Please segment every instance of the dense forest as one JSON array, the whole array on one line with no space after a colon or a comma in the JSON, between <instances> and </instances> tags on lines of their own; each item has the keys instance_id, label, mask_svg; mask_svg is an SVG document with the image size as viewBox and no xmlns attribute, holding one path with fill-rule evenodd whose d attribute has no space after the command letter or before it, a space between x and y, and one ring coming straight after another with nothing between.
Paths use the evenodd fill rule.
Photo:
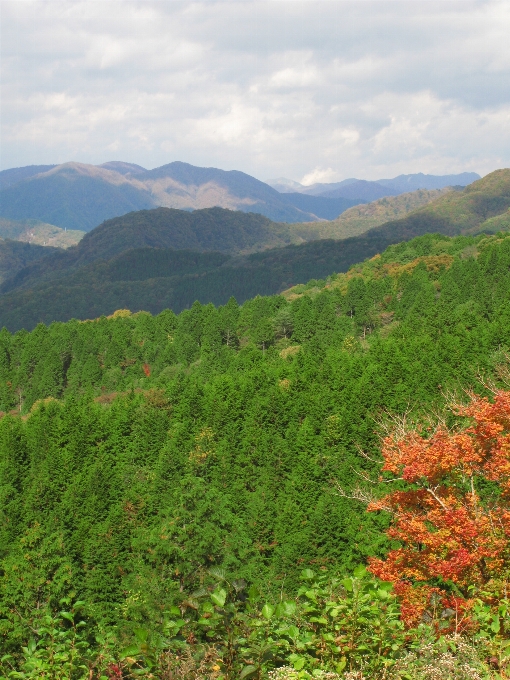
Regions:
<instances>
[{"instance_id":1,"label":"dense forest","mask_svg":"<svg viewBox=\"0 0 510 680\"><path fill-rule=\"evenodd\" d=\"M391 414L406 414L410 422L424 423L470 389L483 396L507 381L510 340L510 236L501 234L473 236L426 235L394 246L343 273L302 284L279 295L249 299L240 305L232 298L220 307L197 302L179 314L119 311L93 320L39 325L32 331L0 331L0 636L4 677L93 678L151 677L166 678L310 677L386 677L429 677L405 668L414 639L433 641L435 629L424 618L415 639L404 630L396 595L386 581L376 581L360 566L370 558L382 558L399 544L386 532L392 518L385 510L367 513L362 494L382 497L380 438ZM492 632L483 645L504 643L506 609L495 626L489 603L476 610ZM439 613L440 629L451 633L450 604ZM434 579L456 597L455 582ZM339 611L352 638L342 639ZM459 674L446 677L490 677L486 675Z\"/></svg>"}]
</instances>

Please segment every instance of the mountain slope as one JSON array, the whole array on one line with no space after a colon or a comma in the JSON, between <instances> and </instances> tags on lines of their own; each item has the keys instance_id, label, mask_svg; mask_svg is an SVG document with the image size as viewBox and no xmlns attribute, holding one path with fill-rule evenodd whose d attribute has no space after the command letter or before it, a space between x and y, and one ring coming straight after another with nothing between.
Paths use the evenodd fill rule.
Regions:
<instances>
[{"instance_id":1,"label":"mountain slope","mask_svg":"<svg viewBox=\"0 0 510 680\"><path fill-rule=\"evenodd\" d=\"M135 210L154 207L155 203L148 191L134 186L119 173L76 163L68 163L4 189L0 193L0 214L4 217L19 220L31 218L47 222L63 228L88 231L106 219Z\"/></svg>"},{"instance_id":2,"label":"mountain slope","mask_svg":"<svg viewBox=\"0 0 510 680\"><path fill-rule=\"evenodd\" d=\"M161 206L189 210L218 206L230 209L263 214L274 220L291 222L314 221L316 215L300 210L271 187L242 172L221 170L214 168L198 168L185 163L176 162L148 171L136 165L117 162L110 162L98 167L77 163L67 163L9 185L0 192L0 215L14 220L35 219L71 229L89 231L105 220L133 211Z\"/></svg>"},{"instance_id":3,"label":"mountain slope","mask_svg":"<svg viewBox=\"0 0 510 680\"><path fill-rule=\"evenodd\" d=\"M17 183L23 180L48 171L57 166L53 165L32 165L18 168L13 168L0 171L0 190Z\"/></svg>"},{"instance_id":4,"label":"mountain slope","mask_svg":"<svg viewBox=\"0 0 510 680\"><path fill-rule=\"evenodd\" d=\"M344 238L359 235L373 228L391 220L400 219L412 212L436 200L453 189L447 188L438 190L419 190L395 196L385 197L373 202L357 205L343 212L337 219L312 225L319 238Z\"/></svg>"},{"instance_id":5,"label":"mountain slope","mask_svg":"<svg viewBox=\"0 0 510 680\"><path fill-rule=\"evenodd\" d=\"M7 238L37 245L52 246L59 248L67 248L78 243L86 232L75 230L65 230L50 224L31 219L18 221L5 218L0 218L0 238Z\"/></svg>"},{"instance_id":6,"label":"mountain slope","mask_svg":"<svg viewBox=\"0 0 510 680\"><path fill-rule=\"evenodd\" d=\"M0 283L9 278L14 276L29 265L59 251L57 248L30 244L8 239L4 240L0 238ZM0 319L0 328L2 324Z\"/></svg>"},{"instance_id":7,"label":"mountain slope","mask_svg":"<svg viewBox=\"0 0 510 680\"><path fill-rule=\"evenodd\" d=\"M500 169L469 185L463 190L450 192L442 196L435 201L404 218L402 222L407 221L408 225L429 220L432 223L443 225L437 230L449 235L460 233L475 233L485 230L489 219L502 214L510 207L510 169Z\"/></svg>"},{"instance_id":8,"label":"mountain slope","mask_svg":"<svg viewBox=\"0 0 510 680\"><path fill-rule=\"evenodd\" d=\"M70 271L100 259L107 260L127 250L142 247L205 250L236 254L284 246L290 243L302 243L305 237L314 238L305 225L295 234L292 225L272 222L262 215L218 208L211 208L190 212L165 208L158 208L147 211L138 211L107 221L86 235L77 246L53 254L42 262L32 264L3 286L2 293L21 286L37 286L45 279L54 280Z\"/></svg>"}]
</instances>

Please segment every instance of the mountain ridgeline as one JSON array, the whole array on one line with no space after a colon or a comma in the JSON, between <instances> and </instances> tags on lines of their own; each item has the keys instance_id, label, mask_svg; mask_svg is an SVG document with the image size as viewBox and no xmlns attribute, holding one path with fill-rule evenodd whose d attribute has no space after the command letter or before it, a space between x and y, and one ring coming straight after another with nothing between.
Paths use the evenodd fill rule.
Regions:
<instances>
[{"instance_id":1,"label":"mountain ridgeline","mask_svg":"<svg viewBox=\"0 0 510 680\"><path fill-rule=\"evenodd\" d=\"M510 170L499 170L463 189L435 194L424 192L386 199L374 204L363 218L358 207L352 218L325 223L297 224L274 223L260 215L213 208L190 212L164 208L135 212L106 222L87 234L77 246L50 254L14 272L0 287L0 323L13 331L21 328L32 329L40 322L65 321L72 318L88 319L111 314L117 309L145 310L155 314L168 307L178 312L191 306L196 299L204 303L225 304L232 295L241 303L257 295L270 295L311 279L322 279L337 272L345 272L355 263L380 253L390 245L432 232L450 235L481 232L492 233L510 229ZM422 204L401 219L391 220L363 232L363 226L399 210L405 212ZM359 235L340 238L353 231Z\"/></svg>"},{"instance_id":2,"label":"mountain ridgeline","mask_svg":"<svg viewBox=\"0 0 510 680\"><path fill-rule=\"evenodd\" d=\"M314 214L301 210L270 186L244 173L237 171L225 171L214 168L198 168L185 163L175 162L150 171L126 164L108 163L103 166L93 166L77 163L67 163L27 177L10 185L9 178L14 171L3 171L8 175L4 179L5 188L0 191L0 216L16 220L35 219L64 228L89 231L105 220L137 210L155 208L160 206L188 210L217 206L235 210L260 213L276 221L303 222L319 219ZM340 209L352 206L352 202L343 200L329 205L338 205ZM315 203L319 207L326 202L319 198Z\"/></svg>"},{"instance_id":3,"label":"mountain ridgeline","mask_svg":"<svg viewBox=\"0 0 510 680\"><path fill-rule=\"evenodd\" d=\"M98 166L76 163L66 163L55 166L31 166L0 171L0 217L21 221L30 219L73 230L89 231L105 220L134 211L159 207L193 210L217 206L233 210L259 213L277 222L307 222L322 219L333 219L351 206L422 188L442 188L450 184L466 184L479 177L474 173L464 173L458 176L437 177L417 175L405 176L380 183L355 180L329 185L315 185L308 190L297 183L298 192L282 194L271 186L243 172L197 167L181 162L174 162L149 171L135 164L121 162L109 162Z\"/></svg>"}]
</instances>

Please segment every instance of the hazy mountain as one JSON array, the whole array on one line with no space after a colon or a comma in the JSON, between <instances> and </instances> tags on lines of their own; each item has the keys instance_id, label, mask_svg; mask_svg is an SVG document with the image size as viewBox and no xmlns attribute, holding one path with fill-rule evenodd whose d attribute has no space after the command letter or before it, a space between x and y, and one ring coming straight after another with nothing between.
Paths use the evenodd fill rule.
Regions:
<instances>
[{"instance_id":1,"label":"hazy mountain","mask_svg":"<svg viewBox=\"0 0 510 680\"><path fill-rule=\"evenodd\" d=\"M450 186L466 186L480 178L479 174L472 172L465 172L458 174L437 176L433 175L426 175L422 173L403 175L390 179L375 180L374 182L368 182L354 178L349 178L340 182L330 183L317 183L309 186L305 186L285 178L279 178L275 180L268 180L268 184L282 193L297 192L316 196L356 198L366 198L370 195L369 201L388 195L396 195L422 189L440 189ZM380 191L376 184L391 190L383 194L375 195ZM373 185L373 192L370 194L367 184ZM342 191L347 187L351 187L348 191ZM365 184L357 184L361 181Z\"/></svg>"},{"instance_id":2,"label":"hazy mountain","mask_svg":"<svg viewBox=\"0 0 510 680\"><path fill-rule=\"evenodd\" d=\"M464 173L440 176L428 175L422 173L403 175L390 179L377 180L377 183L395 190L401 193L421 189L440 189L449 186L466 186L479 179L481 176L474 172L464 172Z\"/></svg>"},{"instance_id":3,"label":"hazy mountain","mask_svg":"<svg viewBox=\"0 0 510 680\"><path fill-rule=\"evenodd\" d=\"M67 163L36 174L34 169L19 169L15 172L26 170L27 176L0 191L0 216L16 220L35 219L70 229L89 231L105 220L133 211L161 206L189 210L218 206L231 209L262 214L274 220L291 222L314 221L316 216L298 209L282 195L264 183L240 171L225 171L214 168L201 168L177 161L153 170L146 170L134 164L113 161L100 166L95 166L77 163Z\"/></svg>"},{"instance_id":4,"label":"hazy mountain","mask_svg":"<svg viewBox=\"0 0 510 680\"><path fill-rule=\"evenodd\" d=\"M358 180L336 188L332 190L320 193L319 196L326 198L346 198L358 202L367 202L376 200L385 196L397 195L400 192L392 188L383 186L376 182L362 180Z\"/></svg>"},{"instance_id":5,"label":"hazy mountain","mask_svg":"<svg viewBox=\"0 0 510 680\"><path fill-rule=\"evenodd\" d=\"M85 231L71 230L65 230L50 224L31 219L18 221L0 217L0 238L6 238L42 246L53 246L59 248L67 248L78 243L85 234Z\"/></svg>"},{"instance_id":6,"label":"hazy mountain","mask_svg":"<svg viewBox=\"0 0 510 680\"><path fill-rule=\"evenodd\" d=\"M273 187L281 193L288 193L297 192L310 195L317 196L321 195L325 192L359 181L357 178L350 178L334 183L315 183L312 185L303 185L293 180L286 178L278 178L271 180L266 180L266 183Z\"/></svg>"},{"instance_id":7,"label":"hazy mountain","mask_svg":"<svg viewBox=\"0 0 510 680\"><path fill-rule=\"evenodd\" d=\"M289 193L285 194L286 199L296 207L305 212L310 213L321 219L328 220L332 220L336 218L349 208L359 204L359 200L354 200L343 197L332 198L319 196L315 196L297 193Z\"/></svg>"},{"instance_id":8,"label":"hazy mountain","mask_svg":"<svg viewBox=\"0 0 510 680\"><path fill-rule=\"evenodd\" d=\"M118 172L123 175L134 175L144 173L148 170L136 164L119 161L112 161L101 164L99 167Z\"/></svg>"},{"instance_id":9,"label":"hazy mountain","mask_svg":"<svg viewBox=\"0 0 510 680\"><path fill-rule=\"evenodd\" d=\"M88 231L106 219L135 210L153 207L154 201L149 192L142 187L138 187L118 172L79 163L69 163L55 167L46 172L31 177L0 191L0 216L18 220L33 218L64 228Z\"/></svg>"},{"instance_id":10,"label":"hazy mountain","mask_svg":"<svg viewBox=\"0 0 510 680\"><path fill-rule=\"evenodd\" d=\"M53 165L33 165L17 168L7 169L0 172L0 190L17 183L25 179L50 170L57 166Z\"/></svg>"},{"instance_id":11,"label":"hazy mountain","mask_svg":"<svg viewBox=\"0 0 510 680\"><path fill-rule=\"evenodd\" d=\"M301 192L308 187L305 186L296 181L286 178L281 177L279 178L269 179L264 182L280 193L284 193Z\"/></svg>"},{"instance_id":12,"label":"hazy mountain","mask_svg":"<svg viewBox=\"0 0 510 680\"><path fill-rule=\"evenodd\" d=\"M307 187L283 178L273 181L283 193L243 172L197 167L183 162L175 162L150 170L136 164L119 161L111 161L98 166L76 163L67 163L55 166L31 166L6 170L0 173L0 217L16 220L33 219L70 230L89 231L105 220L134 211L159 207L193 210L216 206L246 212L258 213L278 222L310 222L319 219L334 219L352 205L373 201L385 196L407 192L415 186L439 187L448 184L461 184L472 180L476 173L439 177L428 175L403 175L391 180L381 180L384 184L351 178L335 183L314 185Z\"/></svg>"}]
</instances>

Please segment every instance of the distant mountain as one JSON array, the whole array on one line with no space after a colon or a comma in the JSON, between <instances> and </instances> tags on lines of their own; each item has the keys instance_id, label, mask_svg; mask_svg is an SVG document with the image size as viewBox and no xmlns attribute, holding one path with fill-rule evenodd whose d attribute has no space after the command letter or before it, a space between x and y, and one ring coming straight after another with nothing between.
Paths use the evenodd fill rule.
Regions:
<instances>
[{"instance_id":1,"label":"distant mountain","mask_svg":"<svg viewBox=\"0 0 510 680\"><path fill-rule=\"evenodd\" d=\"M0 238L6 238L42 246L53 246L59 248L67 248L78 243L85 234L85 231L69 230L65 230L50 224L31 219L18 221L0 217Z\"/></svg>"},{"instance_id":2,"label":"distant mountain","mask_svg":"<svg viewBox=\"0 0 510 680\"><path fill-rule=\"evenodd\" d=\"M112 170L118 172L123 175L134 175L141 174L148 171L143 167L136 164L119 161L111 161L101 164L99 167L109 170Z\"/></svg>"},{"instance_id":3,"label":"distant mountain","mask_svg":"<svg viewBox=\"0 0 510 680\"><path fill-rule=\"evenodd\" d=\"M385 186L401 193L421 189L441 189L447 186L466 186L481 178L476 172L466 172L458 174L438 176L432 175L428 175L421 173L405 175L401 175L392 179L387 179L377 180L378 184Z\"/></svg>"},{"instance_id":4,"label":"distant mountain","mask_svg":"<svg viewBox=\"0 0 510 680\"><path fill-rule=\"evenodd\" d=\"M283 178L272 181L283 193L243 172L198 167L176 161L150 171L136 164L119 161L111 161L98 166L76 163L15 168L0 172L0 217L19 221L31 219L76 231L89 231L104 221L134 211L159 207L175 208L190 211L214 206L261 214L274 221L296 223L335 218L351 206L376 200L382 197L408 192L415 187L439 188L451 184L460 185L473 180L475 173L439 177L421 174L400 176L391 180L372 182L351 178L335 183L306 186Z\"/></svg>"},{"instance_id":5,"label":"distant mountain","mask_svg":"<svg viewBox=\"0 0 510 680\"><path fill-rule=\"evenodd\" d=\"M306 186L299 183L293 180L281 177L282 178L269 179L264 182L280 193L285 193L302 192L302 190L306 189Z\"/></svg>"},{"instance_id":6,"label":"distant mountain","mask_svg":"<svg viewBox=\"0 0 510 680\"><path fill-rule=\"evenodd\" d=\"M386 196L396 195L401 192L391 188L383 186L376 182L362 180L358 180L339 187L332 190L320 193L319 196L326 198L344 198L349 199L358 203L373 201Z\"/></svg>"},{"instance_id":7,"label":"distant mountain","mask_svg":"<svg viewBox=\"0 0 510 680\"><path fill-rule=\"evenodd\" d=\"M381 252L389 245L434 232L450 235L488 231L490 224L510 228L510 170L499 170L462 190L443 193L434 201L400 219L389 221L362 234L341 240L322 240L266 250L257 253L233 256L228 252L238 252L262 235L273 233L283 240L286 231L297 233L306 225L274 225L260 216L229 212L218 208L187 213L169 230L165 223L165 209L127 215L132 224L126 226L125 217L115 220L86 235L78 246L51 255L26 267L2 285L0 300L0 326L5 325L11 330L34 327L39 321L66 320L70 318L92 318L125 307L135 311L142 309L155 313L170 306L175 312L188 307L197 299L202 302L225 303L232 294L241 302L254 296L279 292L293 285L347 270L353 264ZM222 253L175 250L164 246L170 242L170 233L174 243L192 243L191 239L212 249L223 248ZM231 218L218 234L218 220L223 221L227 215ZM143 218L156 214L157 220L143 223ZM310 228L319 228L324 223L317 223ZM124 250L120 237L125 234ZM241 222L246 218L251 220L250 224Z\"/></svg>"},{"instance_id":8,"label":"distant mountain","mask_svg":"<svg viewBox=\"0 0 510 680\"><path fill-rule=\"evenodd\" d=\"M300 210L314 215L319 218L326 220L332 220L336 218L349 208L360 203L360 201L342 197L328 197L307 195L302 193L286 193L285 196L287 200Z\"/></svg>"},{"instance_id":9,"label":"distant mountain","mask_svg":"<svg viewBox=\"0 0 510 680\"><path fill-rule=\"evenodd\" d=\"M99 166L76 163L67 163L36 173L35 167L16 169L16 174L4 170L7 186L0 191L0 216L16 220L35 219L69 229L89 231L105 220L137 210L154 208L159 206L191 210L215 206L262 214L276 221L297 222L315 221L317 217L296 207L282 195L264 183L242 172L197 167L178 161L149 171L135 164L113 161ZM20 176L20 180L13 184L13 178Z\"/></svg>"},{"instance_id":10,"label":"distant mountain","mask_svg":"<svg viewBox=\"0 0 510 680\"><path fill-rule=\"evenodd\" d=\"M349 178L340 182L330 183L317 183L309 186L305 186L291 180L284 178L273 180L268 180L268 184L282 193L297 192L316 196L331 197L342 197L353 199L375 200L381 197L389 195L396 195L422 189L440 189L450 186L466 186L480 178L479 174L472 172L465 172L459 174L438 176L434 175L426 175L422 173L403 175L390 179L375 180L374 182ZM385 193L381 195L379 186L385 187ZM371 193L368 185L372 185L373 190ZM343 190L350 187L347 191Z\"/></svg>"},{"instance_id":11,"label":"distant mountain","mask_svg":"<svg viewBox=\"0 0 510 680\"><path fill-rule=\"evenodd\" d=\"M54 165L33 165L17 168L7 169L0 172L0 190L17 183L23 180L41 173L46 172L57 166Z\"/></svg>"},{"instance_id":12,"label":"distant mountain","mask_svg":"<svg viewBox=\"0 0 510 680\"><path fill-rule=\"evenodd\" d=\"M153 207L154 201L148 190L135 186L122 175L113 171L77 163L69 163L55 167L46 172L31 177L0 191L0 216L17 220L36 219L64 228L88 231L108 218L136 210Z\"/></svg>"}]
</instances>

